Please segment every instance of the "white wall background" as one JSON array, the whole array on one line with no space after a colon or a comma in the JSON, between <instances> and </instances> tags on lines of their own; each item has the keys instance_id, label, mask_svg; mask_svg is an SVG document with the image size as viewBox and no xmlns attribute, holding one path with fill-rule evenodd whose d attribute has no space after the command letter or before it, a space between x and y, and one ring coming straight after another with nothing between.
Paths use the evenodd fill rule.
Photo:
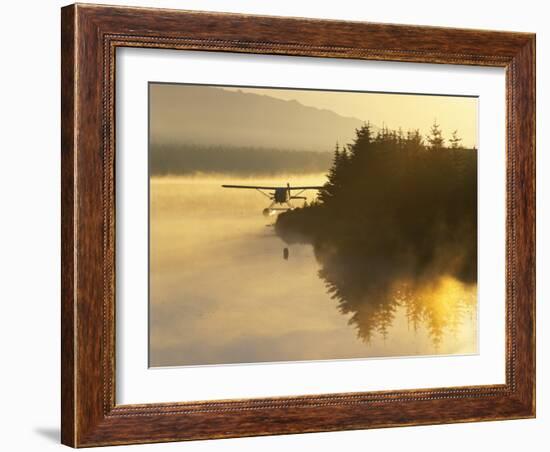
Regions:
<instances>
[{"instance_id":1,"label":"white wall background","mask_svg":"<svg viewBox=\"0 0 550 452\"><path fill-rule=\"evenodd\" d=\"M2 211L0 226L0 270L2 314L0 321L1 366L0 381L0 449L11 451L42 451L59 449L59 411L60 225L60 128L59 9L65 2L28 0L7 2L2 7L0 89L0 175ZM409 451L455 451L491 449L501 452L523 449L537 451L548 450L542 439L550 428L549 394L546 370L550 357L546 350L550 336L544 331L550 310L543 300L550 289L549 279L543 276L548 270L550 243L545 232L550 230L550 186L548 149L550 142L542 125L550 122L550 32L547 25L550 16L543 1L470 0L448 3L432 0L368 2L348 0L328 1L190 0L186 1L114 0L118 4L296 16L538 32L537 41L538 217L538 322L538 416L536 420L513 421L255 438L123 447L115 450L251 451L310 450L356 451L405 448Z\"/></svg>"}]
</instances>

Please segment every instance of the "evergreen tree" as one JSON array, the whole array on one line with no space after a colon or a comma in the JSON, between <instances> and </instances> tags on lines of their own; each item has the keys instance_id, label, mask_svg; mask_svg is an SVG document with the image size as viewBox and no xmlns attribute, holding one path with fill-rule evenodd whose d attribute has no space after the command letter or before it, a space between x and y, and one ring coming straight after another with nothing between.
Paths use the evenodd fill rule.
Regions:
<instances>
[{"instance_id":1,"label":"evergreen tree","mask_svg":"<svg viewBox=\"0 0 550 452\"><path fill-rule=\"evenodd\" d=\"M350 148L350 153L352 158L357 154L364 150L369 146L372 141L372 134L370 122L366 122L360 129L356 129L356 136L352 146Z\"/></svg>"},{"instance_id":2,"label":"evergreen tree","mask_svg":"<svg viewBox=\"0 0 550 452\"><path fill-rule=\"evenodd\" d=\"M320 192L319 197L322 202L329 202L337 193L341 185L342 173L343 160L347 160L347 153L344 148L341 152L338 141L335 146L333 161L327 176L327 181L324 186L324 189Z\"/></svg>"},{"instance_id":3,"label":"evergreen tree","mask_svg":"<svg viewBox=\"0 0 550 452\"><path fill-rule=\"evenodd\" d=\"M418 150L424 147L423 139L418 129L414 129L416 130L409 130L407 133L406 144L408 148L413 148Z\"/></svg>"},{"instance_id":4,"label":"evergreen tree","mask_svg":"<svg viewBox=\"0 0 550 452\"><path fill-rule=\"evenodd\" d=\"M462 138L459 138L458 135L458 131L456 130L454 130L452 134L451 140L450 138L449 140L451 149L458 149L461 147L460 143L462 140Z\"/></svg>"},{"instance_id":5,"label":"evergreen tree","mask_svg":"<svg viewBox=\"0 0 550 452\"><path fill-rule=\"evenodd\" d=\"M435 120L430 130L430 134L427 138L428 144L429 142L431 150L441 149L444 145L444 141L440 127L440 125Z\"/></svg>"}]
</instances>

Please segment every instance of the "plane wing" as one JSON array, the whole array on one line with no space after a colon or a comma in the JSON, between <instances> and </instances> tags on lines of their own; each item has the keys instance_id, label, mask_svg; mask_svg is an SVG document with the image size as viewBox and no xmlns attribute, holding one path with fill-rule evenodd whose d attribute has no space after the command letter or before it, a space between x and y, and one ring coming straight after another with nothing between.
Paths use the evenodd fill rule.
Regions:
<instances>
[{"instance_id":1,"label":"plane wing","mask_svg":"<svg viewBox=\"0 0 550 452\"><path fill-rule=\"evenodd\" d=\"M301 186L293 187L295 186L288 187L282 186L284 187L276 187L258 186L236 185L222 185L222 187L227 188L253 189L262 190L275 190L279 189L300 190L318 189L317 190L324 188L323 186Z\"/></svg>"},{"instance_id":2,"label":"plane wing","mask_svg":"<svg viewBox=\"0 0 550 452\"><path fill-rule=\"evenodd\" d=\"M292 187L287 187L291 190L305 190L314 189L319 190L324 188L324 186L290 186Z\"/></svg>"},{"instance_id":3,"label":"plane wing","mask_svg":"<svg viewBox=\"0 0 550 452\"><path fill-rule=\"evenodd\" d=\"M279 188L285 188L283 187L276 187L256 186L236 185L222 185L222 187L227 188L234 188L247 189L266 190L275 190Z\"/></svg>"}]
</instances>

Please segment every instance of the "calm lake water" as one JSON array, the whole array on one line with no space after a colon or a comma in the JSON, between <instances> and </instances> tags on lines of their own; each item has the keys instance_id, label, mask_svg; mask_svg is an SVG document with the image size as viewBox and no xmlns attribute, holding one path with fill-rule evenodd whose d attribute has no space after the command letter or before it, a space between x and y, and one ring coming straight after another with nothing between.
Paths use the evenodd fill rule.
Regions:
<instances>
[{"instance_id":1,"label":"calm lake water","mask_svg":"<svg viewBox=\"0 0 550 452\"><path fill-rule=\"evenodd\" d=\"M165 366L336 359L443 354L468 354L477 352L477 317L476 288L444 276L408 294L405 282L398 282L388 317L362 320L353 312L342 313L337 300L332 298L319 274L321 267L310 244L287 245L275 234L273 226L276 217L263 217L261 211L271 202L257 191L223 189L220 184L299 185L319 185L324 183L324 175L242 178L221 175L215 176L163 177L150 179L150 366ZM359 334L361 321L376 321L375 334L367 340ZM288 257L284 257L284 248L288 248Z\"/></svg>"}]
</instances>

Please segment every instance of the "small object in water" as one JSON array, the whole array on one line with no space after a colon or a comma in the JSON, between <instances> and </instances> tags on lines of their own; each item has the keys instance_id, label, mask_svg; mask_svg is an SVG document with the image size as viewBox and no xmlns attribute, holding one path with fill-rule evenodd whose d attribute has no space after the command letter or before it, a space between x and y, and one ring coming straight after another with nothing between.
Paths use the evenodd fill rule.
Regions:
<instances>
[{"instance_id":1,"label":"small object in water","mask_svg":"<svg viewBox=\"0 0 550 452\"><path fill-rule=\"evenodd\" d=\"M285 260L288 260L289 254L289 249L285 247L283 250L283 256Z\"/></svg>"}]
</instances>

